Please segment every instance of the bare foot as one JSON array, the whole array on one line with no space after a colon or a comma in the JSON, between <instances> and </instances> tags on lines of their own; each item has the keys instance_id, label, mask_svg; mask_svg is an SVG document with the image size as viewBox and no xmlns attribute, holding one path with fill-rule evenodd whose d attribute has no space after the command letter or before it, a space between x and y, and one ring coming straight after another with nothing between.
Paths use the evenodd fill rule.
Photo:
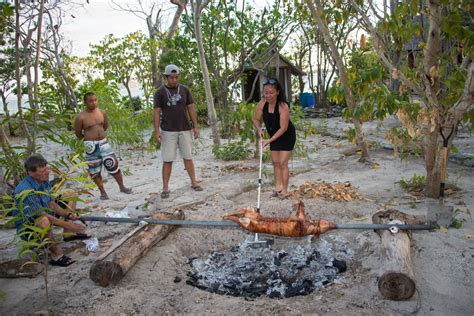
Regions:
<instances>
[{"instance_id":1,"label":"bare foot","mask_svg":"<svg viewBox=\"0 0 474 316\"><path fill-rule=\"evenodd\" d=\"M271 197L278 197L279 195L282 191L281 190L277 191L279 190L274 190L271 195Z\"/></svg>"},{"instance_id":2,"label":"bare foot","mask_svg":"<svg viewBox=\"0 0 474 316\"><path fill-rule=\"evenodd\" d=\"M101 194L100 199L103 200L109 200L109 198L107 194L105 193L103 194Z\"/></svg>"},{"instance_id":3,"label":"bare foot","mask_svg":"<svg viewBox=\"0 0 474 316\"><path fill-rule=\"evenodd\" d=\"M127 194L131 194L132 193L132 189L130 188L122 187L121 189L120 187L120 192Z\"/></svg>"}]
</instances>

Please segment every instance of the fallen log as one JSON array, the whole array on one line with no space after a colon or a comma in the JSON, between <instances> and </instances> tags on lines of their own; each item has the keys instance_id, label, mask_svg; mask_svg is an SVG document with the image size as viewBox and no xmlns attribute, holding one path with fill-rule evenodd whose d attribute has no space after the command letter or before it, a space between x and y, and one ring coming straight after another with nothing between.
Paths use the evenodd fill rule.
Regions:
<instances>
[{"instance_id":1,"label":"fallen log","mask_svg":"<svg viewBox=\"0 0 474 316\"><path fill-rule=\"evenodd\" d=\"M376 230L381 239L381 248L382 260L381 269L378 281L378 289L384 298L392 300L406 300L412 297L416 288L412 263L410 245L411 247L411 231L395 229L393 231L389 230ZM371 217L374 224L420 224L424 222L424 217L419 217L406 214L395 210L392 209L384 211L378 212Z\"/></svg>"},{"instance_id":2,"label":"fallen log","mask_svg":"<svg viewBox=\"0 0 474 316\"><path fill-rule=\"evenodd\" d=\"M90 278L96 283L104 287L117 284L139 259L143 257L155 244L167 237L168 234L176 228L176 226L168 225L145 225L139 229L135 228L133 234L129 234L110 247L111 251L108 250L94 262L90 269ZM153 218L162 219L184 219L184 213L180 210L172 212L162 212L152 215Z\"/></svg>"}]
</instances>

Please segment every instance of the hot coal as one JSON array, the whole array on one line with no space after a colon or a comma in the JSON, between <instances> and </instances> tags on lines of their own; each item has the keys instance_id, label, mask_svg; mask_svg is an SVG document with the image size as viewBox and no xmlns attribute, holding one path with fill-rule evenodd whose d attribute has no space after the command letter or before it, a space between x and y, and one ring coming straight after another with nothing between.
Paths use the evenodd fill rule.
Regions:
<instances>
[{"instance_id":1,"label":"hot coal","mask_svg":"<svg viewBox=\"0 0 474 316\"><path fill-rule=\"evenodd\" d=\"M317 241L305 243L299 245L289 240L285 240L284 244L261 248L252 248L245 242L226 251L214 251L206 258L199 258L193 257L188 262L193 268L189 274L186 283L206 291L223 295L242 296L248 298L255 298L263 295L273 298L284 298L309 294L329 283L336 278L337 274L345 272L347 268L346 260L351 256L351 252L344 249L339 250L339 246L333 248L334 243L321 238Z\"/></svg>"}]
</instances>

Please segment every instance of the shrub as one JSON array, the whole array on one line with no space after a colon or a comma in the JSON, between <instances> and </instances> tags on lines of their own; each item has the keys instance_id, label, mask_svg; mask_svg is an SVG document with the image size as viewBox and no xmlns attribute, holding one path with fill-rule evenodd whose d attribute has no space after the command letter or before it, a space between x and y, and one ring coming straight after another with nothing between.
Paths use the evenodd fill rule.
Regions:
<instances>
[{"instance_id":1,"label":"shrub","mask_svg":"<svg viewBox=\"0 0 474 316\"><path fill-rule=\"evenodd\" d=\"M224 145L220 146L214 145L212 151L214 156L219 159L226 161L242 160L250 158L251 151L247 148L246 144L241 141L237 142L233 142L231 141Z\"/></svg>"},{"instance_id":2,"label":"shrub","mask_svg":"<svg viewBox=\"0 0 474 316\"><path fill-rule=\"evenodd\" d=\"M426 183L426 177L421 175L414 174L411 179L407 179L403 177L402 178L399 183L400 183L401 188L402 188L408 191L422 191Z\"/></svg>"}]
</instances>

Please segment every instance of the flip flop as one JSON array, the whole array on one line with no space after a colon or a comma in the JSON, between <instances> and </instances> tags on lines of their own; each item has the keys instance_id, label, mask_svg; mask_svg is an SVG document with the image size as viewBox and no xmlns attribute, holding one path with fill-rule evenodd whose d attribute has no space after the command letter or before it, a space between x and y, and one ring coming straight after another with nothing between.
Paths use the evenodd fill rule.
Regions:
<instances>
[{"instance_id":1,"label":"flip flop","mask_svg":"<svg viewBox=\"0 0 474 316\"><path fill-rule=\"evenodd\" d=\"M170 194L170 192L168 191L164 191L160 193L162 194L160 195L162 199L164 199L169 198Z\"/></svg>"},{"instance_id":2,"label":"flip flop","mask_svg":"<svg viewBox=\"0 0 474 316\"><path fill-rule=\"evenodd\" d=\"M76 240L83 240L91 238L91 236L90 236L85 233L76 233L73 235L71 235L67 237L65 237L62 239L66 242Z\"/></svg>"},{"instance_id":3,"label":"flip flop","mask_svg":"<svg viewBox=\"0 0 474 316\"><path fill-rule=\"evenodd\" d=\"M76 261L65 255L63 255L63 256L56 260L50 260L50 264L56 266L66 267L74 263Z\"/></svg>"},{"instance_id":4,"label":"flip flop","mask_svg":"<svg viewBox=\"0 0 474 316\"><path fill-rule=\"evenodd\" d=\"M193 188L192 189L195 191L203 191L203 188L199 185L195 185L191 187Z\"/></svg>"}]
</instances>

